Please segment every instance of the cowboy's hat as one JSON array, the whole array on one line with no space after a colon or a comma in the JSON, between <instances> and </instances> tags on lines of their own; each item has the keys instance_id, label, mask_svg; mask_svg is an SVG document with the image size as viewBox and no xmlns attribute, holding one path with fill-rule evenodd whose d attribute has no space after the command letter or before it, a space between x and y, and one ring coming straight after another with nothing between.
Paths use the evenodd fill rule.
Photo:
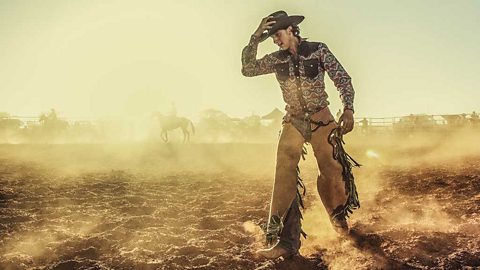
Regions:
<instances>
[{"instance_id":1,"label":"cowboy's hat","mask_svg":"<svg viewBox=\"0 0 480 270\"><path fill-rule=\"evenodd\" d=\"M292 25L297 25L301 23L304 19L304 16L298 15L294 15L290 16L284 11L278 11L268 15L273 17L268 21L272 20L276 22L272 25L272 28L262 34L260 38L260 42L265 40L269 37L276 33L276 32L281 29L285 29L289 26Z\"/></svg>"}]
</instances>

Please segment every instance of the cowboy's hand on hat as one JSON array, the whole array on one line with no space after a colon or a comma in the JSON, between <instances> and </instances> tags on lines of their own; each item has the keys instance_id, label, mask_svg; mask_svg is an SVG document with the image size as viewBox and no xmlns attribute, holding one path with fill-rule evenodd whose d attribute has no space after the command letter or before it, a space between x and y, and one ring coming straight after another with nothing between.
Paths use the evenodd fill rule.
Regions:
<instances>
[{"instance_id":1,"label":"cowboy's hand on hat","mask_svg":"<svg viewBox=\"0 0 480 270\"><path fill-rule=\"evenodd\" d=\"M272 16L268 16L268 17L263 18L259 26L255 32L254 34L258 39L262 34L263 32L267 31L272 28L272 25L275 24L276 21L269 19L273 18Z\"/></svg>"},{"instance_id":2,"label":"cowboy's hand on hat","mask_svg":"<svg viewBox=\"0 0 480 270\"><path fill-rule=\"evenodd\" d=\"M339 120L342 130L343 134L346 134L353 130L354 122L353 111L349 109L345 109Z\"/></svg>"}]
</instances>

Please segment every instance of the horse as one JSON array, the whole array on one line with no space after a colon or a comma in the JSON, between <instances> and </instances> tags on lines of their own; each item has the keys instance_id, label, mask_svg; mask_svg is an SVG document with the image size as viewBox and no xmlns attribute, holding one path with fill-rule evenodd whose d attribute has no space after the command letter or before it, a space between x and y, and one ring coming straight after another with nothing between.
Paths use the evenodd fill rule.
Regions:
<instances>
[{"instance_id":1,"label":"horse","mask_svg":"<svg viewBox=\"0 0 480 270\"><path fill-rule=\"evenodd\" d=\"M56 139L66 131L68 130L69 124L68 122L64 120L58 119L55 113L46 114L42 113L39 118L40 127L38 131L40 136L43 140L51 141Z\"/></svg>"},{"instance_id":2,"label":"horse","mask_svg":"<svg viewBox=\"0 0 480 270\"><path fill-rule=\"evenodd\" d=\"M192 121L184 117L170 116L166 116L159 113L152 115L157 119L160 126L161 132L161 137L164 142L168 142L168 131L173 130L180 128L182 131L184 136L183 141L184 143L190 141L190 133L188 130L189 124L191 128L192 134L195 134L195 129Z\"/></svg>"}]
</instances>

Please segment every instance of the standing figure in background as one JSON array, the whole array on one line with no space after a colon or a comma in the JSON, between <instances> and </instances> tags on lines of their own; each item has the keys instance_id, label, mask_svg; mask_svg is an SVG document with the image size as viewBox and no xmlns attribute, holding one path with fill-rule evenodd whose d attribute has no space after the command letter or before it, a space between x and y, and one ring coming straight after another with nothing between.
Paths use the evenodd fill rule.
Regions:
<instances>
[{"instance_id":1,"label":"standing figure in background","mask_svg":"<svg viewBox=\"0 0 480 270\"><path fill-rule=\"evenodd\" d=\"M57 115L56 110L52 108L47 116L48 119L54 121L58 120L57 119Z\"/></svg>"},{"instance_id":2,"label":"standing figure in background","mask_svg":"<svg viewBox=\"0 0 480 270\"><path fill-rule=\"evenodd\" d=\"M367 119L365 117L361 120L363 121L360 121L362 126L362 132L366 134L368 133L368 127L369 123Z\"/></svg>"},{"instance_id":3,"label":"standing figure in background","mask_svg":"<svg viewBox=\"0 0 480 270\"><path fill-rule=\"evenodd\" d=\"M479 116L474 110L470 116L471 123L474 125L477 125L479 122Z\"/></svg>"},{"instance_id":4,"label":"standing figure in background","mask_svg":"<svg viewBox=\"0 0 480 270\"><path fill-rule=\"evenodd\" d=\"M351 170L353 165L359 166L343 149L342 136L353 129L354 122L353 113L354 90L349 75L324 42L308 42L300 36L299 23L303 21L304 16L289 16L285 11L278 11L262 19L258 28L251 37L249 43L242 51L242 75L249 77L274 73L280 86L286 106L286 111L277 149L276 168L268 221L264 228L268 248L259 250L258 254L271 259L298 254L301 234L305 235L301 228L301 220L302 194L305 190L299 175L298 163L304 152L303 143L311 143L319 170L317 189L324 205L329 214L332 225L339 233L348 233L348 224L346 219L352 211L360 206L353 176ZM338 125L329 109L324 79L325 72L332 79L339 92L344 107ZM257 45L269 37L272 36L274 42L280 49L257 60Z\"/></svg>"}]
</instances>

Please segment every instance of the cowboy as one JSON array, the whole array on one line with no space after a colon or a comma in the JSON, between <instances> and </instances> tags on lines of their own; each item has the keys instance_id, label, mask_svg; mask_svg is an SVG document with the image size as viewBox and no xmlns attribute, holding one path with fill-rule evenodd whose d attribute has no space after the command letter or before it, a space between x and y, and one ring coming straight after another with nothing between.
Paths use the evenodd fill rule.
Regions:
<instances>
[{"instance_id":1,"label":"cowboy","mask_svg":"<svg viewBox=\"0 0 480 270\"><path fill-rule=\"evenodd\" d=\"M363 133L368 133L368 129L369 121L364 117L360 122L362 126L362 129L361 129Z\"/></svg>"},{"instance_id":2,"label":"cowboy","mask_svg":"<svg viewBox=\"0 0 480 270\"><path fill-rule=\"evenodd\" d=\"M277 149L276 168L268 221L264 228L268 247L256 252L267 258L287 257L297 254L301 244L300 239L301 234L305 235L301 229L301 214L300 209L303 205L300 189L304 186L299 176L298 163L304 152L303 147L304 143L311 143L320 172L317 179L317 188L323 203L330 216L331 223L338 232L348 233L347 216L360 206L351 170L352 164L359 166L344 150L342 144L342 135L352 131L354 123L353 108L354 91L349 75L324 43L308 41L300 37L299 23L303 22L304 16L290 16L284 11L278 11L263 19L247 45L242 52L242 75L250 77L265 74L274 73L280 86L286 106L286 110ZM344 110L338 124L329 110L324 81L325 72L331 78L339 91ZM279 51L268 54L258 60L256 57L258 44L271 36L275 44L279 46Z\"/></svg>"},{"instance_id":3,"label":"cowboy","mask_svg":"<svg viewBox=\"0 0 480 270\"><path fill-rule=\"evenodd\" d=\"M477 113L474 110L470 116L470 120L473 125L477 125L479 121L479 117Z\"/></svg>"}]
</instances>

